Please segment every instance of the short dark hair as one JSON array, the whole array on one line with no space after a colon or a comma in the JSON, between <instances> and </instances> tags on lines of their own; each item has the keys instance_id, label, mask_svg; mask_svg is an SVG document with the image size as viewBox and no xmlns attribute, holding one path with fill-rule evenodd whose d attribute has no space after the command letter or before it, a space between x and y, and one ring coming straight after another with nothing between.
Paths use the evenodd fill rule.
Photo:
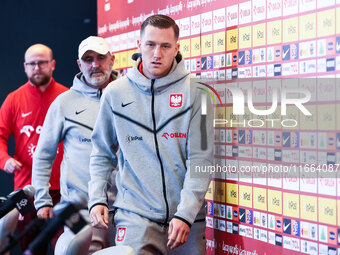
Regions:
<instances>
[{"instance_id":1,"label":"short dark hair","mask_svg":"<svg viewBox=\"0 0 340 255\"><path fill-rule=\"evenodd\" d=\"M161 29L166 29L172 27L174 31L176 41L178 40L179 34L179 28L175 21L171 18L165 15L158 14L149 17L144 21L141 27L140 34L141 38L143 34L146 27L146 26L150 25Z\"/></svg>"}]
</instances>

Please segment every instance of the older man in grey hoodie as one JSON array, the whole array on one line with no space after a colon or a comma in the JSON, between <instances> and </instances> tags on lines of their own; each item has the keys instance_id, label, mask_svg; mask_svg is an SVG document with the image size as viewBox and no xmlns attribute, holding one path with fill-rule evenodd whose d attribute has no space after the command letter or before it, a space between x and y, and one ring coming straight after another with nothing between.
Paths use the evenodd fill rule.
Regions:
<instances>
[{"instance_id":1,"label":"older man in grey hoodie","mask_svg":"<svg viewBox=\"0 0 340 255\"><path fill-rule=\"evenodd\" d=\"M36 189L35 199L34 203L37 210L38 217L47 219L53 217L52 205L52 201L48 191L49 181L51 174L51 167L57 153L58 143L63 142L64 153L61 168L61 205L70 202L81 202L82 197L88 199L88 183L90 179L89 168L90 155L92 148L91 137L93 128L98 114L100 104L100 98L103 90L109 83L117 78L117 73L112 69L114 62L114 57L111 53L108 45L104 39L99 37L91 36L81 42L79 46L79 58L77 62L81 72L74 77L73 85L69 91L64 93L55 100L49 109L43 127L33 159L33 168L32 183ZM89 252L93 252L107 246L106 235L106 230L93 229L92 241ZM83 201L84 209L87 205L87 201ZM88 218L87 210L84 217Z\"/></svg>"}]
</instances>

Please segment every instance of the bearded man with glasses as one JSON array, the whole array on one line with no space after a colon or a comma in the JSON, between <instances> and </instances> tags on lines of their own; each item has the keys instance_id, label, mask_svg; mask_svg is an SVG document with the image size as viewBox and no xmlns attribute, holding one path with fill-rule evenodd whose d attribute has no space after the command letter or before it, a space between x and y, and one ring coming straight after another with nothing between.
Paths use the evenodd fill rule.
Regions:
<instances>
[{"instance_id":1,"label":"bearded man with glasses","mask_svg":"<svg viewBox=\"0 0 340 255\"><path fill-rule=\"evenodd\" d=\"M24 70L28 78L27 82L16 90L9 94L1 106L0 115L0 168L9 173L14 173L14 188L15 190L31 184L32 168L32 159L47 111L50 105L58 95L69 89L68 88L56 82L52 76L56 63L51 49L43 44L35 44L28 48L25 54ZM60 143L57 156L54 162L50 182L50 194L53 199L54 204L58 203L60 199L60 164L62 160L63 149ZM24 230L26 225L36 217L37 212L33 211L23 218L21 217L18 222L18 232L20 233ZM14 134L15 148L14 158L9 155L7 145L10 134ZM27 249L28 245L37 235L25 235L21 240L21 247L23 251ZM46 254L46 250L41 250L41 254Z\"/></svg>"}]
</instances>

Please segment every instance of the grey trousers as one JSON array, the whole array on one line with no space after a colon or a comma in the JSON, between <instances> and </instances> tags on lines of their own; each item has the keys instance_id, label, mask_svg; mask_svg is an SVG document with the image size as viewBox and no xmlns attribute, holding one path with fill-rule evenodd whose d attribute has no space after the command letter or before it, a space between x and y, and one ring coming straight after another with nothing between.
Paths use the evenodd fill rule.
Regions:
<instances>
[{"instance_id":1,"label":"grey trousers","mask_svg":"<svg viewBox=\"0 0 340 255\"><path fill-rule=\"evenodd\" d=\"M178 255L182 254L187 255L202 255L206 254L205 223L206 222L200 222L194 223L191 227L187 242L183 245L171 251L167 246L168 238L168 226L158 224L132 212L120 209L117 209L114 219L116 227L116 236L115 240L117 246L122 245L131 246L135 251L137 255L158 255L162 254L167 255Z\"/></svg>"}]
</instances>

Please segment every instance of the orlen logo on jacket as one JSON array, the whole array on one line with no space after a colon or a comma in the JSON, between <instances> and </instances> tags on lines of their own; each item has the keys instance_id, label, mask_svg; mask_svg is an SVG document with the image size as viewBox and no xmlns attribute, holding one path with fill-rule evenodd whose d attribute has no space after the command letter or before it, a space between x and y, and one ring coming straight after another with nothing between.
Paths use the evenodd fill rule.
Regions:
<instances>
[{"instance_id":1,"label":"orlen logo on jacket","mask_svg":"<svg viewBox=\"0 0 340 255\"><path fill-rule=\"evenodd\" d=\"M170 107L175 107L173 108L182 107L183 103L183 94L170 94Z\"/></svg>"},{"instance_id":2,"label":"orlen logo on jacket","mask_svg":"<svg viewBox=\"0 0 340 255\"><path fill-rule=\"evenodd\" d=\"M162 137L166 138L168 141L168 138L186 138L187 136L187 134L185 133L179 133L181 132L174 133L170 133L170 134L166 132L164 133L163 133Z\"/></svg>"}]
</instances>

